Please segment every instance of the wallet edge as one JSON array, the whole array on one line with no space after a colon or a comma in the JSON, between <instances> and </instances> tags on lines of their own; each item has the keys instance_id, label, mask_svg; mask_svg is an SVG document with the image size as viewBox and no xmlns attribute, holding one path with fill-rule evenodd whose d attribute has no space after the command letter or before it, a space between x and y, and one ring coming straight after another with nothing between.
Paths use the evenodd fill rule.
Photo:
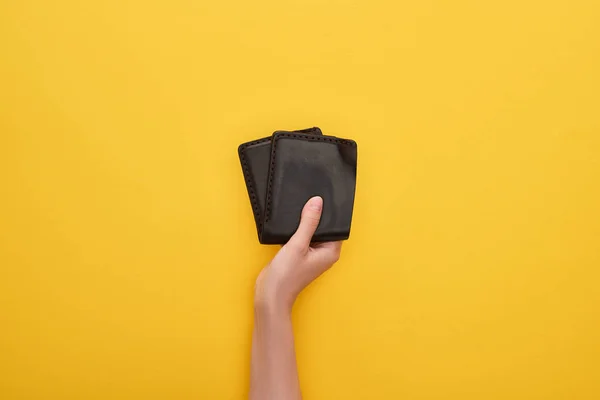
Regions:
<instances>
[{"instance_id":1,"label":"wallet edge","mask_svg":"<svg viewBox=\"0 0 600 400\"><path fill-rule=\"evenodd\" d=\"M248 163L245 152L247 148L251 146L266 143L270 144L272 136L262 138L243 143L238 146L238 153L245 183L254 216L257 232L260 242L260 235L262 222L261 219L261 211L257 199L256 191L257 191L253 177L249 170Z\"/></svg>"}]
</instances>

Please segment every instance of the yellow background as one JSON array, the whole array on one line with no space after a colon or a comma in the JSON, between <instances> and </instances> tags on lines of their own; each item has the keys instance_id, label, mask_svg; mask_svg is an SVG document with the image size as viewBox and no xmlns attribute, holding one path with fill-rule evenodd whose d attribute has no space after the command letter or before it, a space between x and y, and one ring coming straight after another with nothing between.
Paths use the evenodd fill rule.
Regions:
<instances>
[{"instance_id":1,"label":"yellow background","mask_svg":"<svg viewBox=\"0 0 600 400\"><path fill-rule=\"evenodd\" d=\"M359 142L359 175L352 236L338 265L299 298L294 316L300 374L305 399L599 399L600 391L600 4L596 1L325 1L59 1L3 0L0 5L0 399L242 399L247 393L253 282L277 248L259 246L236 152L237 144L275 131L320 126L326 134L352 138Z\"/></svg>"}]
</instances>

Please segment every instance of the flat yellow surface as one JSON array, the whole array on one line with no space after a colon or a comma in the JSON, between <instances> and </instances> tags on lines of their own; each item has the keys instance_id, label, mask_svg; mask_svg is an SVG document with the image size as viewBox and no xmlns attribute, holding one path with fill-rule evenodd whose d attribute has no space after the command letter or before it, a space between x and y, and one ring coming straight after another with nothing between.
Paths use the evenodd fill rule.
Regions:
<instances>
[{"instance_id":1,"label":"flat yellow surface","mask_svg":"<svg viewBox=\"0 0 600 400\"><path fill-rule=\"evenodd\" d=\"M600 399L600 4L596 1L382 1L190 1L66 1L3 0L0 4L0 389L1 399L243 399L247 392L254 278L277 248L259 246L236 152L237 144L275 131L320 126L325 133L355 139L359 144L359 175L352 235L337 266L299 298L294 317L300 373L305 399Z\"/></svg>"}]
</instances>

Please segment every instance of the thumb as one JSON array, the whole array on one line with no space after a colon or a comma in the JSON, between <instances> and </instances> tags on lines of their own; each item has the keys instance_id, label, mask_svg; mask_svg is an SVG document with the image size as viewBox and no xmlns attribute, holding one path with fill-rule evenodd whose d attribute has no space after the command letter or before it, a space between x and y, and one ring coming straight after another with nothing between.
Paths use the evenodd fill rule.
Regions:
<instances>
[{"instance_id":1,"label":"thumb","mask_svg":"<svg viewBox=\"0 0 600 400\"><path fill-rule=\"evenodd\" d=\"M323 204L323 198L316 196L309 199L302 211L300 223L298 228L290 240L289 243L300 248L308 249L312 238L319 224L322 212Z\"/></svg>"}]
</instances>

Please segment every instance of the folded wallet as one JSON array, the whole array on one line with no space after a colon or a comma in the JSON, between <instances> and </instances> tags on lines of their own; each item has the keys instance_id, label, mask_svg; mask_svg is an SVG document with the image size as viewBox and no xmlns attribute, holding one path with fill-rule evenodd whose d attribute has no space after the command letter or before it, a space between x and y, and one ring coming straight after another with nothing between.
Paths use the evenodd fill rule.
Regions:
<instances>
[{"instance_id":1,"label":"folded wallet","mask_svg":"<svg viewBox=\"0 0 600 400\"><path fill-rule=\"evenodd\" d=\"M345 240L349 237L352 217L356 180L357 158L357 144L352 140L323 135L319 128L315 127L298 131L277 131L271 136L241 144L238 149L239 156L245 181L253 212L259 240L263 244L285 244L297 229L302 209L309 198L320 195L323 199L323 208L320 222L312 240L318 242Z\"/></svg>"}]
</instances>

